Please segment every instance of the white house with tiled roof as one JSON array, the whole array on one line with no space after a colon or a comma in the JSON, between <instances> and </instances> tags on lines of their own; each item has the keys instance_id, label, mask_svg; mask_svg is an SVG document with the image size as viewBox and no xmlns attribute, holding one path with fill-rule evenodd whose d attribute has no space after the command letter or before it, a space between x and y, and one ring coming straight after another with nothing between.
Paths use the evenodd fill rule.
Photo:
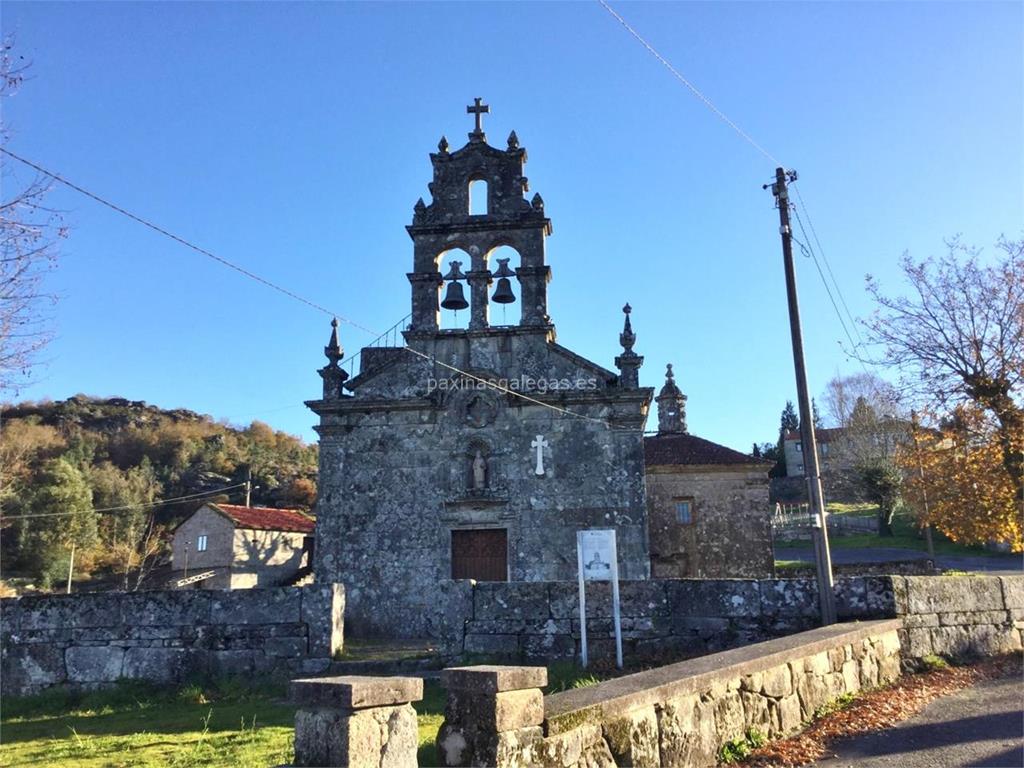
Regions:
<instances>
[{"instance_id":1,"label":"white house with tiled roof","mask_svg":"<svg viewBox=\"0 0 1024 768\"><path fill-rule=\"evenodd\" d=\"M309 573L315 520L298 510L206 503L174 529L172 547L172 575L170 586L180 588L233 589L276 586L296 582Z\"/></svg>"}]
</instances>

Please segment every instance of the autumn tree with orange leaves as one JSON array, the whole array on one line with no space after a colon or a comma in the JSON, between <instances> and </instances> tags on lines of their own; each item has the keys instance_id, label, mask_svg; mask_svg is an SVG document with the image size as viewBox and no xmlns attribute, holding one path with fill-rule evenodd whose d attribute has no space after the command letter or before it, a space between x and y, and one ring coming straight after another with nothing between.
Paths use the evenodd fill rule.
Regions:
<instances>
[{"instance_id":1,"label":"autumn tree with orange leaves","mask_svg":"<svg viewBox=\"0 0 1024 768\"><path fill-rule=\"evenodd\" d=\"M910 289L909 295L892 297L883 293L878 283L869 277L867 288L879 307L866 325L870 339L881 352L880 362L900 371L905 392L913 393L928 415L926 427L914 429L914 441L900 449L899 460L907 479L905 492L923 523L930 523L952 539L965 543L1005 542L1021 552L1024 509L1024 240L1012 241L998 241L995 258L983 263L980 252L953 239L945 256L916 263L905 255L901 265Z\"/></svg>"},{"instance_id":2,"label":"autumn tree with orange leaves","mask_svg":"<svg viewBox=\"0 0 1024 768\"><path fill-rule=\"evenodd\" d=\"M1024 515L1019 493L1005 467L1002 442L985 413L975 406L962 406L937 429L914 428L913 441L902 446L897 456L905 475L903 497L917 512L920 525L932 525L953 541L969 544L983 544L987 542L1004 542L1015 552L1024 551ZM1010 436L1011 450L1024 451L1024 433Z\"/></svg>"}]
</instances>

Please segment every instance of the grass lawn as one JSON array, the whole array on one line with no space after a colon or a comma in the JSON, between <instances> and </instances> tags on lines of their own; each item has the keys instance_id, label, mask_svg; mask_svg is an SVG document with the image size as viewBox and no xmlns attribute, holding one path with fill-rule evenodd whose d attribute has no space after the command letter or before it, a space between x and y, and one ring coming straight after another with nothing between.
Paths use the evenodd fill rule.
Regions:
<instances>
[{"instance_id":1,"label":"grass lawn","mask_svg":"<svg viewBox=\"0 0 1024 768\"><path fill-rule=\"evenodd\" d=\"M927 546L925 540L910 515L896 515L893 522L893 536L889 537L872 534L830 535L829 540L832 549L896 548L915 550L927 554ZM935 554L982 556L999 556L981 546L967 546L955 543L936 531L933 536ZM828 509L831 514L870 516L877 514L877 507L863 504L829 504ZM811 549L813 545L810 540L776 540L775 548L798 548Z\"/></svg>"},{"instance_id":2,"label":"grass lawn","mask_svg":"<svg viewBox=\"0 0 1024 768\"><path fill-rule=\"evenodd\" d=\"M291 760L294 709L283 702L284 687L249 688L234 682L204 689L194 685L170 690L155 685L125 681L112 688L88 693L74 693L60 689L37 696L4 700L0 722L0 765L7 766L178 766L270 766Z\"/></svg>"},{"instance_id":3,"label":"grass lawn","mask_svg":"<svg viewBox=\"0 0 1024 768\"><path fill-rule=\"evenodd\" d=\"M170 688L126 680L111 688L85 693L58 689L34 697L4 698L0 720L0 766L71 766L78 768L141 766L261 768L291 762L295 708L286 702L284 685L255 686L235 680L225 680L216 685ZM423 701L416 703L420 738L419 765L437 765L434 740L443 720L445 693L436 680L426 680ZM551 666L549 692L595 683L598 678L568 663Z\"/></svg>"}]
</instances>

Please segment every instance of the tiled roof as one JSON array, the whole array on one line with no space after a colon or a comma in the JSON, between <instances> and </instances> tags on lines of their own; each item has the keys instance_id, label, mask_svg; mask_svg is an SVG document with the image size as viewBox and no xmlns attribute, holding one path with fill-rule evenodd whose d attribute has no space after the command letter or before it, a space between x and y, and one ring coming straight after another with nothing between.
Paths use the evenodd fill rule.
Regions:
<instances>
[{"instance_id":1,"label":"tiled roof","mask_svg":"<svg viewBox=\"0 0 1024 768\"><path fill-rule=\"evenodd\" d=\"M667 465L759 465L766 466L770 463L713 442L686 433L670 433L644 437L645 461L646 466Z\"/></svg>"},{"instance_id":2,"label":"tiled roof","mask_svg":"<svg viewBox=\"0 0 1024 768\"><path fill-rule=\"evenodd\" d=\"M231 519L238 527L248 529L281 531L303 533L313 533L316 521L298 510L260 507L249 507L219 503L215 504L208 505Z\"/></svg>"}]
</instances>

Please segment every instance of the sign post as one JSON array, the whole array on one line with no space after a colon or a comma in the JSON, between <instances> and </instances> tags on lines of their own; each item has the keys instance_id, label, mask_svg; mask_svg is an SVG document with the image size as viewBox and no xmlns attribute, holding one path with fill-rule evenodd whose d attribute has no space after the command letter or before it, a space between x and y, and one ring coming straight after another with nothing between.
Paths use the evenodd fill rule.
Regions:
<instances>
[{"instance_id":1,"label":"sign post","mask_svg":"<svg viewBox=\"0 0 1024 768\"><path fill-rule=\"evenodd\" d=\"M614 529L592 529L577 531L577 537L581 646L581 664L586 668L588 664L585 581L611 581L613 621L616 646L616 661L618 669L623 667L621 635L620 605L616 538Z\"/></svg>"}]
</instances>

